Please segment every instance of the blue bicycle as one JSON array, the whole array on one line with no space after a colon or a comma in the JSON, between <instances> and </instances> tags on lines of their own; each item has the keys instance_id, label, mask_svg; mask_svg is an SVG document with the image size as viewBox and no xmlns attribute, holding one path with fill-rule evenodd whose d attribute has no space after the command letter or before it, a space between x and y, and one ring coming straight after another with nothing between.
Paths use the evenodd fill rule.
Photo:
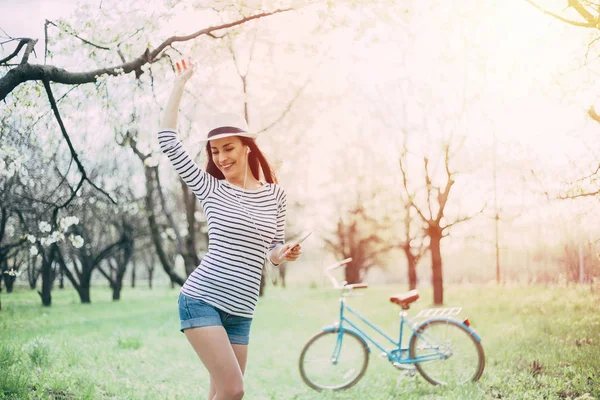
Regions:
<instances>
[{"instance_id":1,"label":"blue bicycle","mask_svg":"<svg viewBox=\"0 0 600 400\"><path fill-rule=\"evenodd\" d=\"M436 385L456 385L478 380L482 375L485 364L485 358L480 336L471 327L468 318L461 321L453 318L461 311L461 307L427 309L420 312L415 318L422 317L427 318L418 324L407 318L408 306L419 298L418 292L414 290L401 295L392 296L389 300L403 308L400 314L399 337L397 341L393 339L363 316L346 304L346 298L353 290L367 288L368 284L339 284L331 273L332 270L344 266L353 259L350 258L327 267L325 271L334 287L341 290L339 320L332 325L324 328L308 340L301 353L299 361L300 374L307 385L316 390L329 390L336 391L350 388L361 379L367 368L371 350L369 343L377 347L395 368L404 370L411 376L418 371L429 383ZM387 347L371 337L355 323L348 319L348 314L352 314L378 333L393 346ZM413 331L405 348L402 343L404 328Z\"/></svg>"}]
</instances>

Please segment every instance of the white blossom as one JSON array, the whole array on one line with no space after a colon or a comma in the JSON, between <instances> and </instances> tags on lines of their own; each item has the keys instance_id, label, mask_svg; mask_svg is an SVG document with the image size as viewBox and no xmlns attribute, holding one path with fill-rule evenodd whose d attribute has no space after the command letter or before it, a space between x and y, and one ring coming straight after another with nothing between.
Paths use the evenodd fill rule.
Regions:
<instances>
[{"instance_id":1,"label":"white blossom","mask_svg":"<svg viewBox=\"0 0 600 400\"><path fill-rule=\"evenodd\" d=\"M14 226L9 224L9 225L6 226L6 231L7 236L12 237L14 234L15 230Z\"/></svg>"},{"instance_id":2,"label":"white blossom","mask_svg":"<svg viewBox=\"0 0 600 400\"><path fill-rule=\"evenodd\" d=\"M199 211L195 211L194 213L194 217L197 222L203 222L205 221L205 217L203 213Z\"/></svg>"},{"instance_id":3,"label":"white blossom","mask_svg":"<svg viewBox=\"0 0 600 400\"><path fill-rule=\"evenodd\" d=\"M65 237L63 232L58 231L53 231L49 238L52 240L52 243L64 240Z\"/></svg>"},{"instance_id":4,"label":"white blossom","mask_svg":"<svg viewBox=\"0 0 600 400\"><path fill-rule=\"evenodd\" d=\"M30 250L30 254L33 256L39 255L38 254L38 250L36 246L31 246Z\"/></svg>"},{"instance_id":5,"label":"white blossom","mask_svg":"<svg viewBox=\"0 0 600 400\"><path fill-rule=\"evenodd\" d=\"M158 166L159 161L157 157L153 156L150 156L144 160L144 165L147 167L154 167Z\"/></svg>"},{"instance_id":6,"label":"white blossom","mask_svg":"<svg viewBox=\"0 0 600 400\"><path fill-rule=\"evenodd\" d=\"M35 243L36 241L36 237L33 235L27 235L27 241L28 239L31 243Z\"/></svg>"},{"instance_id":7,"label":"white blossom","mask_svg":"<svg viewBox=\"0 0 600 400\"><path fill-rule=\"evenodd\" d=\"M51 230L51 225L44 221L40 221L38 225L41 232L50 232Z\"/></svg>"},{"instance_id":8,"label":"white blossom","mask_svg":"<svg viewBox=\"0 0 600 400\"><path fill-rule=\"evenodd\" d=\"M62 231L66 231L69 227L73 225L77 225L79 223L79 219L77 217L73 216L69 216L67 217L63 217L60 221L60 227Z\"/></svg>"},{"instance_id":9,"label":"white blossom","mask_svg":"<svg viewBox=\"0 0 600 400\"><path fill-rule=\"evenodd\" d=\"M170 239L174 240L176 237L174 229L170 228L167 228L165 231L166 236Z\"/></svg>"},{"instance_id":10,"label":"white blossom","mask_svg":"<svg viewBox=\"0 0 600 400\"><path fill-rule=\"evenodd\" d=\"M74 247L76 248L80 248L82 247L84 243L84 239L81 236L77 235L71 235L73 234L69 235L69 239Z\"/></svg>"}]
</instances>

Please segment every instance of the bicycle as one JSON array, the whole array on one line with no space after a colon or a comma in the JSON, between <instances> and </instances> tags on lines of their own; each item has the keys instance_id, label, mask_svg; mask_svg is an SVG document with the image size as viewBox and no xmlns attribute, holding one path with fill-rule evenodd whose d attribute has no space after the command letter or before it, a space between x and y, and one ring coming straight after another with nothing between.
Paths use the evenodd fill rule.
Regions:
<instances>
[{"instance_id":1,"label":"bicycle","mask_svg":"<svg viewBox=\"0 0 600 400\"><path fill-rule=\"evenodd\" d=\"M339 320L332 325L325 327L307 341L300 355L299 366L301 376L306 384L317 391L328 390L336 391L350 388L362 378L367 368L371 350L369 342L381 351L381 355L389 360L394 367L405 371L412 377L418 371L423 378L433 385L447 385L462 384L480 379L485 365L484 351L481 342L481 338L470 325L468 318L462 321L453 318L463 309L459 307L426 309L421 311L415 318L426 317L424 321L417 323L406 317L411 304L419 298L418 292L413 290L401 295L390 296L390 301L402 307L400 314L399 337L397 341L386 334L378 327L346 304L346 297L354 290L367 288L369 284L340 284L331 273L332 270L344 266L353 259L349 258L325 268L325 272L335 288L341 290L339 316ZM357 325L348 319L347 314L352 314L381 335L394 346L386 350L385 345L372 338ZM412 331L406 348L402 346L403 331L407 328Z\"/></svg>"}]
</instances>

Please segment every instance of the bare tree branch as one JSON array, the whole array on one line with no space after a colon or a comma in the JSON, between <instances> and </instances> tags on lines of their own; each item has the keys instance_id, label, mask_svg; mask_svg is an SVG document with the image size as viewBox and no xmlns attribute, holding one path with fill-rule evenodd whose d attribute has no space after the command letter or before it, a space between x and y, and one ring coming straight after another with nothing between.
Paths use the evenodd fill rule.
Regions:
<instances>
[{"instance_id":1,"label":"bare tree branch","mask_svg":"<svg viewBox=\"0 0 600 400\"><path fill-rule=\"evenodd\" d=\"M587 22L575 21L565 18L559 15L547 10L535 3L531 0L523 0L525 1L533 6L545 14L553 17L568 24L580 27L592 28L596 28L596 23L588 21ZM575 0L569 0L570 6L572 2L578 2Z\"/></svg>"},{"instance_id":2,"label":"bare tree branch","mask_svg":"<svg viewBox=\"0 0 600 400\"><path fill-rule=\"evenodd\" d=\"M471 215L457 218L452 222L447 224L443 227L442 226L442 230L446 230L457 224L467 221L482 213L485 209L486 209L487 205L486 203L479 211Z\"/></svg>"},{"instance_id":3,"label":"bare tree branch","mask_svg":"<svg viewBox=\"0 0 600 400\"><path fill-rule=\"evenodd\" d=\"M0 59L0 64L3 64L9 61L17 55L23 46L27 45L28 43L33 42L33 40L29 38L21 38L23 39L19 39L19 43L14 51L8 56L1 60ZM15 39L10 39L13 40L17 40Z\"/></svg>"},{"instance_id":4,"label":"bare tree branch","mask_svg":"<svg viewBox=\"0 0 600 400\"><path fill-rule=\"evenodd\" d=\"M588 111L588 115L597 122L599 122L600 124L600 116L595 110L593 106L592 105Z\"/></svg>"},{"instance_id":5,"label":"bare tree branch","mask_svg":"<svg viewBox=\"0 0 600 400\"><path fill-rule=\"evenodd\" d=\"M429 171L428 163L429 165L428 158L424 156L424 161L425 179L427 195L427 203L429 214L429 218L433 217L431 198L432 192L432 183Z\"/></svg>"},{"instance_id":6,"label":"bare tree branch","mask_svg":"<svg viewBox=\"0 0 600 400\"><path fill-rule=\"evenodd\" d=\"M448 200L450 190L454 183L453 177L449 167L450 157L450 146L448 143L445 147L445 157L444 161L447 178L446 186L443 192L438 193L438 200L439 206L438 213L435 221L439 224L444 213L445 206Z\"/></svg>"},{"instance_id":7,"label":"bare tree branch","mask_svg":"<svg viewBox=\"0 0 600 400\"><path fill-rule=\"evenodd\" d=\"M72 156L79 170L82 175L81 179L71 197L54 211L57 213L59 209L63 208L71 202L81 187L84 181L88 181L90 185L103 194L114 204L117 204L115 200L107 193L95 185L88 177L84 167L79 159L78 155L73 146L65 127L59 112L56 101L53 95L49 81L44 78L43 83L50 102L51 107L54 113L62 134L66 141Z\"/></svg>"},{"instance_id":8,"label":"bare tree branch","mask_svg":"<svg viewBox=\"0 0 600 400\"><path fill-rule=\"evenodd\" d=\"M166 198L162 189L162 185L159 177L158 169L154 169L154 173L157 185L156 186L162 208L168 221L170 226L175 233L177 250L176 250L178 254L184 254L184 246L182 237L179 228L175 222L171 212L167 204ZM186 183L182 181L184 184Z\"/></svg>"},{"instance_id":9,"label":"bare tree branch","mask_svg":"<svg viewBox=\"0 0 600 400\"><path fill-rule=\"evenodd\" d=\"M52 25L66 33L80 40L84 43L96 48L109 51L113 49L106 47L105 47L91 42L81 37L73 32L68 31L58 25L52 21L49 20L45 20L45 26L50 25Z\"/></svg>"},{"instance_id":10,"label":"bare tree branch","mask_svg":"<svg viewBox=\"0 0 600 400\"><path fill-rule=\"evenodd\" d=\"M147 49L138 58L114 67L107 67L85 72L70 72L64 69L53 66L28 64L22 64L8 71L0 80L0 100L4 100L9 93L19 85L27 81L36 80L46 80L50 82L69 84L78 84L96 82L99 77L104 75L115 76L122 73L127 74L134 71L138 77L142 74L142 66L156 62L161 54L167 47L171 47L173 43L189 41L203 35L207 35L219 30L225 29L257 19L292 10L293 9L278 9L271 12L266 12L247 17L236 21L206 28L186 36L173 36L167 39L153 50Z\"/></svg>"},{"instance_id":11,"label":"bare tree branch","mask_svg":"<svg viewBox=\"0 0 600 400\"><path fill-rule=\"evenodd\" d=\"M568 0L568 2L569 6L574 8L585 20L597 27L598 19L598 18L593 16L580 2L579 0Z\"/></svg>"},{"instance_id":12,"label":"bare tree branch","mask_svg":"<svg viewBox=\"0 0 600 400\"><path fill-rule=\"evenodd\" d=\"M27 44L23 57L20 64L22 65L26 64L31 53L32 52L34 52L34 47L38 40L36 39L34 40L33 40L28 43Z\"/></svg>"},{"instance_id":13,"label":"bare tree branch","mask_svg":"<svg viewBox=\"0 0 600 400\"><path fill-rule=\"evenodd\" d=\"M399 162L402 175L404 189L407 196L407 200L410 205L418 214L424 222L428 222L429 220L414 202L413 200L413 196L411 195L408 187L407 174L405 169L403 160L407 153L407 148L405 143L403 151L399 158Z\"/></svg>"},{"instance_id":14,"label":"bare tree branch","mask_svg":"<svg viewBox=\"0 0 600 400\"><path fill-rule=\"evenodd\" d=\"M563 200L579 198L584 197L588 197L599 196L600 194L600 190L595 190L597 191L578 193L580 194L568 195L562 195L556 198L562 200Z\"/></svg>"}]
</instances>

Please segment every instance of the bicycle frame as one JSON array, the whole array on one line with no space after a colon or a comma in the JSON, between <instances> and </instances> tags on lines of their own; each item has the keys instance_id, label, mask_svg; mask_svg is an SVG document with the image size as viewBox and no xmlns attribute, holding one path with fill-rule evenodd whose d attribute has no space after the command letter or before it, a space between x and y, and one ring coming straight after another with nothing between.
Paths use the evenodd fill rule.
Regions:
<instances>
[{"instance_id":1,"label":"bicycle frame","mask_svg":"<svg viewBox=\"0 0 600 400\"><path fill-rule=\"evenodd\" d=\"M333 325L323 329L324 332L339 332L333 354L331 359L336 363L340 353L344 331L352 332L360 338L370 352L369 342L382 351L385 356L397 367L410 368L403 365L449 358L452 354L450 349L430 334L420 332L420 325L434 321L446 321L462 325L478 343L481 339L474 330L463 322L444 317L445 314L433 314L434 318L428 318L420 324L415 324L408 318L405 309L400 314L400 320L398 341L394 340L366 318L346 304L346 295L356 288L367 288L361 284L347 285L345 281L340 284L330 272L334 269L339 268L352 261L351 257L325 268L325 274L330 280L334 288L343 290L339 299L340 304L339 321ZM384 346L347 318L345 313L351 313L379 334L394 346L391 350L387 350ZM409 355L409 346L414 335L427 344L427 349L431 349L433 353L413 358ZM404 329L405 325L413 332L406 347L402 346ZM350 328L344 326L349 324Z\"/></svg>"},{"instance_id":2,"label":"bicycle frame","mask_svg":"<svg viewBox=\"0 0 600 400\"><path fill-rule=\"evenodd\" d=\"M336 363L341 349L343 335L344 331L349 331L359 336L364 342L369 352L370 352L369 342L382 351L382 356L386 355L389 361L395 364L411 364L448 358L451 354L447 354L443 349L443 345L438 343L436 339L428 334L426 339L418 330L418 326L415 328L411 320L407 318L407 312L403 310L400 314L399 336L397 342L365 317L347 305L344 295L339 299L340 303L339 321L334 325L324 328L323 331L329 331L338 332L338 335L332 358ZM403 347L402 345L404 329L405 324L412 331L412 335L416 335L428 343L434 351L430 354L414 358L409 355L409 346ZM346 313L352 314L383 337L389 343L394 346L391 350L386 349L382 344L373 338L356 324L346 317ZM444 318L437 318L435 319L445 321L450 319ZM345 328L346 324L351 328ZM480 340L476 335L476 339Z\"/></svg>"}]
</instances>

